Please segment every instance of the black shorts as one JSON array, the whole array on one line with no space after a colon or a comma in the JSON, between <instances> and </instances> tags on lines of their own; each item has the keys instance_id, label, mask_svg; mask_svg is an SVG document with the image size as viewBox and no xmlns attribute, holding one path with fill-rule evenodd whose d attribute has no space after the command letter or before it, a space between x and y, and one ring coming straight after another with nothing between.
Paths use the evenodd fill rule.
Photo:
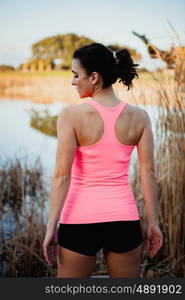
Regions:
<instances>
[{"instance_id":1,"label":"black shorts","mask_svg":"<svg viewBox=\"0 0 185 300\"><path fill-rule=\"evenodd\" d=\"M63 247L76 252L82 254L89 256L94 256L102 247L104 250L109 250L113 252L119 253L123 253L132 250L137 247L143 242L143 238L140 224L140 220L136 220L132 221L120 221L106 222L96 223L74 224L66 224L60 223L58 230L58 244Z\"/></svg>"}]
</instances>

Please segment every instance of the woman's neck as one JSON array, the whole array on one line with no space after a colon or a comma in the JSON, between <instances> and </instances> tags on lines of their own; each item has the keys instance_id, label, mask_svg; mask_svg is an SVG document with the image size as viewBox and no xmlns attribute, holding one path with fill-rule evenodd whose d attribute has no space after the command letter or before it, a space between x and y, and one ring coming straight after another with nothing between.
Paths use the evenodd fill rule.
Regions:
<instances>
[{"instance_id":1,"label":"woman's neck","mask_svg":"<svg viewBox=\"0 0 185 300\"><path fill-rule=\"evenodd\" d=\"M111 85L110 87L104 88L100 88L95 91L94 92L92 96L92 100L94 100L104 105L106 105L110 104L110 106L115 104L115 102L119 102L119 100L115 94L113 89Z\"/></svg>"}]
</instances>

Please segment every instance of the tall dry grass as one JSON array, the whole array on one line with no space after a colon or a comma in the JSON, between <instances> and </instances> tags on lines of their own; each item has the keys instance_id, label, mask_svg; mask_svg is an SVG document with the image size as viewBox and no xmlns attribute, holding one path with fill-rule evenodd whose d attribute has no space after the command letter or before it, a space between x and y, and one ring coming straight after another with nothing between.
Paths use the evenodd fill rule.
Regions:
<instances>
[{"instance_id":1,"label":"tall dry grass","mask_svg":"<svg viewBox=\"0 0 185 300\"><path fill-rule=\"evenodd\" d=\"M142 276L157 277L171 276L180 277L185 277L185 79L184 73L185 67L185 61L181 59L181 64L179 64L179 57L178 62L179 66L175 68L174 76L168 80L162 81L157 77L152 75L155 82L155 92L157 92L158 100L160 104L159 111L159 115L156 128L152 128L157 132L155 159L156 176L159 189L159 223L164 235L164 242L162 248L154 259L149 259L146 250L143 255L143 262L141 270ZM145 214L143 204L143 197L141 189L141 183L139 175L139 168L137 163L135 166L135 177L132 183L132 187L138 201L138 204L142 218L143 228L145 228Z\"/></svg>"},{"instance_id":2,"label":"tall dry grass","mask_svg":"<svg viewBox=\"0 0 185 300\"><path fill-rule=\"evenodd\" d=\"M43 171L39 161L36 161L34 165L31 166L24 164L24 166L18 158L14 161L1 161L0 172L0 214L1 218L0 225L0 275L4 277L26 277L51 276L51 271L46 264L43 258L42 249L42 242L45 232L45 208L48 198L48 194L45 188L45 183L43 177Z\"/></svg>"}]
</instances>

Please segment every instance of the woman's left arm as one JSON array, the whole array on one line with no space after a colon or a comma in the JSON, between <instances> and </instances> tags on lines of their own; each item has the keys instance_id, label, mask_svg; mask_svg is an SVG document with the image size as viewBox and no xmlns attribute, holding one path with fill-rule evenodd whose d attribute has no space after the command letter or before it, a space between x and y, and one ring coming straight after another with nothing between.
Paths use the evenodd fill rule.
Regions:
<instances>
[{"instance_id":1,"label":"woman's left arm","mask_svg":"<svg viewBox=\"0 0 185 300\"><path fill-rule=\"evenodd\" d=\"M56 156L56 160L54 173L52 179L50 201L49 215L46 234L43 245L44 255L48 263L51 265L54 263L52 259L53 255L56 255L56 248L57 244L56 231L57 224L67 195L69 190L71 179L71 170L76 150L77 143L74 129L73 125L73 121L71 107L67 107L62 110L59 116L57 122L57 139L58 137Z\"/></svg>"}]
</instances>

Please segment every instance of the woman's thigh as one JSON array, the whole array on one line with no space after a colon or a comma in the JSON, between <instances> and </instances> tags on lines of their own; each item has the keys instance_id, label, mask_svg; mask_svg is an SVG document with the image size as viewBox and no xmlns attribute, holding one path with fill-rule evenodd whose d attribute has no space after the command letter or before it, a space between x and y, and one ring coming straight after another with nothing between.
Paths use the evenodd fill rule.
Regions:
<instances>
[{"instance_id":1,"label":"woman's thigh","mask_svg":"<svg viewBox=\"0 0 185 300\"><path fill-rule=\"evenodd\" d=\"M89 278L95 269L96 261L96 255L92 256L90 256L78 253L74 251L72 251L61 246L58 246L57 263L57 277L64 278Z\"/></svg>"},{"instance_id":2,"label":"woman's thigh","mask_svg":"<svg viewBox=\"0 0 185 300\"><path fill-rule=\"evenodd\" d=\"M108 271L110 278L118 277L123 278L131 278L140 277L140 267L142 255L143 247L143 243L134 249L127 252L122 253L118 253L107 250L104 250L104 254L106 263L108 268Z\"/></svg>"},{"instance_id":3,"label":"woman's thigh","mask_svg":"<svg viewBox=\"0 0 185 300\"><path fill-rule=\"evenodd\" d=\"M96 262L96 253L101 249L101 245L98 236L97 224L60 224L58 232L58 244L57 271L57 277L90 277L95 268Z\"/></svg>"},{"instance_id":4,"label":"woman's thigh","mask_svg":"<svg viewBox=\"0 0 185 300\"><path fill-rule=\"evenodd\" d=\"M141 261L143 245L143 238L139 219L133 221L120 221L107 223L105 226L109 234L108 235L104 229L104 254L107 265L109 272L109 277L139 277L139 269Z\"/></svg>"}]
</instances>

